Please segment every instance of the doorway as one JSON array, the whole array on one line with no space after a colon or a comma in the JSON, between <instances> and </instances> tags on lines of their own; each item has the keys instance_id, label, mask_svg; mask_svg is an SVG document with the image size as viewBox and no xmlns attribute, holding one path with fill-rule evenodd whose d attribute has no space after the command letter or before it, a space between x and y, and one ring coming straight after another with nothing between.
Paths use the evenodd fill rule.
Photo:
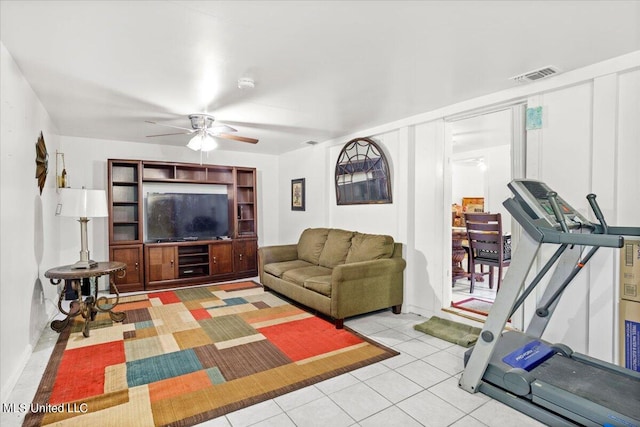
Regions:
<instances>
[{"instance_id":1,"label":"doorway","mask_svg":"<svg viewBox=\"0 0 640 427\"><path fill-rule=\"evenodd\" d=\"M503 201L511 196L507 184L515 177L524 176L524 117L525 104L518 104L487 112L483 112L457 119L450 119L447 123L451 149L450 152L452 240L454 248L458 242L452 237L464 231L463 212L481 212L500 213L502 217L502 233L513 241L511 216L502 205ZM471 307L469 311L486 311L496 297L497 285L497 267L495 270L493 287L489 289L489 275L477 276L473 293L470 292L470 281L468 277L452 276L451 297L452 304ZM466 253L458 268L462 268L468 275L468 253L465 239L462 243ZM480 272L480 268L476 265L476 272ZM484 272L488 271L488 267L484 266ZM503 277L508 267L503 269Z\"/></svg>"}]
</instances>

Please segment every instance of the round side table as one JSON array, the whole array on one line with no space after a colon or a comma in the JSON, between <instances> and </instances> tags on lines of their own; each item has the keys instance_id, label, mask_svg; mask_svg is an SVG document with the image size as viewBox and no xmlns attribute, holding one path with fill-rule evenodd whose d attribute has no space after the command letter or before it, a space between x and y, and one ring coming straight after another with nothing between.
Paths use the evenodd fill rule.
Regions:
<instances>
[{"instance_id":1,"label":"round side table","mask_svg":"<svg viewBox=\"0 0 640 427\"><path fill-rule=\"evenodd\" d=\"M118 277L123 277L126 273L126 264L121 262L98 262L96 267L85 269L75 269L70 265L55 267L45 272L44 276L49 279L51 284L57 285L63 280L69 280L72 288L77 292L77 299L71 302L69 312L65 311L61 305L66 292L61 292L58 304L59 311L67 316L64 320L53 320L50 327L58 333L66 328L72 318L80 314L85 320L83 335L89 337L90 321L94 320L97 311L108 312L111 319L116 322L121 322L126 318L126 313L113 311L119 300L119 293L115 284L114 275L118 273ZM82 282L84 278L98 278L105 275L109 275L109 281L115 292L116 298L113 303L109 303L106 296L97 297L97 283L89 288L89 293L83 301Z\"/></svg>"}]
</instances>

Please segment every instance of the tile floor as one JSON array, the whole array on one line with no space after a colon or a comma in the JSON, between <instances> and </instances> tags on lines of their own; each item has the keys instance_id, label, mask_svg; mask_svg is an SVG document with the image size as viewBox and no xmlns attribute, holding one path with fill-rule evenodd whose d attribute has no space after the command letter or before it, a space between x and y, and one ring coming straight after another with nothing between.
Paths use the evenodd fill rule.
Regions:
<instances>
[{"instance_id":1,"label":"tile floor","mask_svg":"<svg viewBox=\"0 0 640 427\"><path fill-rule=\"evenodd\" d=\"M329 426L333 427L352 426L372 427L379 426L454 426L458 427L477 426L543 426L539 422L481 394L470 394L459 388L457 382L463 368L463 354L466 349L414 330L413 326L427 319L413 314L393 315L389 309L372 314L349 319L344 324L380 343L398 350L402 354L383 361L200 424L209 427L272 426L276 427L299 426ZM31 402L58 335L47 326L17 385L12 392L7 403ZM0 422L3 427L20 426L25 414L7 413L3 411Z\"/></svg>"},{"instance_id":2,"label":"tile floor","mask_svg":"<svg viewBox=\"0 0 640 427\"><path fill-rule=\"evenodd\" d=\"M486 300L495 300L496 294L495 285L493 289L489 289L487 279L483 282L476 282L474 286L474 292L470 294L470 282L466 279L458 279L454 284L452 291L452 301L458 301L472 297L480 298Z\"/></svg>"},{"instance_id":3,"label":"tile floor","mask_svg":"<svg viewBox=\"0 0 640 427\"><path fill-rule=\"evenodd\" d=\"M484 274L482 282L475 281L474 292L470 294L470 281L467 279L459 279L454 283L453 290L452 301L458 301L471 297L475 297L491 301L495 300L496 294L496 283L494 283L493 289L489 289L488 284L489 276ZM464 269L468 271L468 264L466 256L461 264ZM503 271L502 278L506 273L508 267L505 267ZM480 266L476 266L476 271L480 272ZM493 272L497 275L498 271L496 267ZM497 278L494 278L494 282L497 282ZM483 268L487 271L488 266Z\"/></svg>"}]
</instances>

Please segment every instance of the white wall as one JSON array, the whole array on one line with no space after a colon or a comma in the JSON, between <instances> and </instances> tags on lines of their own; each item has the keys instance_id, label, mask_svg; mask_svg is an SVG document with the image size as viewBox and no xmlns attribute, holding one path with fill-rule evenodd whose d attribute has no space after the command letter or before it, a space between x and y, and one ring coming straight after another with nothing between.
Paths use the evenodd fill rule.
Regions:
<instances>
[{"instance_id":1,"label":"white wall","mask_svg":"<svg viewBox=\"0 0 640 427\"><path fill-rule=\"evenodd\" d=\"M638 162L640 158L637 142L640 137L640 128L636 120L640 115L640 70L602 75L578 85L532 96L529 105L541 105L545 111L543 129L529 132L529 145L527 155L528 176L544 180L570 203L588 217L596 221L586 199L588 193L594 193L609 224L640 226L636 213L640 210ZM564 342L574 349L605 360L616 360L617 343L618 250L602 248L589 263L586 273L578 275L563 297L554 314L553 322L565 327L550 327L544 337L553 342Z\"/></svg>"},{"instance_id":2,"label":"white wall","mask_svg":"<svg viewBox=\"0 0 640 427\"><path fill-rule=\"evenodd\" d=\"M274 223L280 231L278 238L280 244L296 243L301 233L305 228L324 227L328 221L328 188L332 188L332 181L327 179L326 171L328 167L328 151L326 147L315 145L284 154L279 158L280 164L277 184L274 188L271 196L276 204L277 218ZM291 180L305 178L305 211L291 211Z\"/></svg>"},{"instance_id":3,"label":"white wall","mask_svg":"<svg viewBox=\"0 0 640 427\"><path fill-rule=\"evenodd\" d=\"M380 135L376 135L375 139L385 154L392 178L392 199L394 203L363 205L337 205L334 185L330 185L328 189L328 202L329 224L333 227L368 233L387 234L393 236L395 240L402 241L402 229L401 212L406 203L406 199L398 194L405 179L398 178L401 174L403 161L400 151L400 141L398 132L392 132ZM331 184L334 184L335 165L343 146L334 146L329 148L329 161L325 172Z\"/></svg>"},{"instance_id":4,"label":"white wall","mask_svg":"<svg viewBox=\"0 0 640 427\"><path fill-rule=\"evenodd\" d=\"M452 202L462 206L462 199L465 197L485 197L485 174L486 170L477 163L466 159L459 160L455 159L452 164ZM484 164L484 154L480 152L480 157L474 157L482 160L482 164Z\"/></svg>"},{"instance_id":5,"label":"white wall","mask_svg":"<svg viewBox=\"0 0 640 427\"><path fill-rule=\"evenodd\" d=\"M640 52L635 53L557 76L548 80L479 98L375 128L364 130L280 157L281 184L284 189L291 170L297 178L312 175L314 180L322 179L327 206L318 206L304 215L282 215L280 223L283 242L295 242L304 227L321 225L373 232L386 232L405 244L405 255L408 265L405 275L405 299L402 310L428 316L448 316L440 310L450 303L451 245L449 228L451 196L451 146L444 119L453 115L526 101L531 106L544 106L544 124L542 129L527 132L527 177L542 179L578 208L587 213L586 193L595 192L611 224L625 222L630 225L638 225L637 217L630 213L640 211L637 190L640 186L637 163L640 158L637 142L640 138L638 100ZM589 271L579 276L570 288L544 337L552 341L563 341L575 349L609 361L615 360L617 320L617 252L603 248L590 263ZM384 148L392 165L393 205L336 206L333 178L336 157L343 145L353 137L371 136ZM511 194L505 190L487 197L501 201ZM324 177L313 166L324 158ZM280 206L285 208L290 203L287 195L281 195ZM498 183L486 184L493 190Z\"/></svg>"},{"instance_id":6,"label":"white wall","mask_svg":"<svg viewBox=\"0 0 640 427\"><path fill-rule=\"evenodd\" d=\"M72 188L80 188L107 189L107 159L133 159L167 161L198 163L201 159L199 154L181 146L175 146L61 136L60 141L61 151L65 153L66 168ZM278 157L270 155L259 155L241 152L214 151L202 160L204 164L211 164L253 167L257 168L258 202L258 241L261 246L279 242L278 211ZM77 261L79 248L79 229L76 221L70 218L56 217L56 222L64 236L69 237L61 240L60 260L64 263ZM106 218L94 218L89 223L89 247L93 260L108 260L108 223ZM107 289L106 278L105 283L101 284L100 289Z\"/></svg>"},{"instance_id":7,"label":"white wall","mask_svg":"<svg viewBox=\"0 0 640 427\"><path fill-rule=\"evenodd\" d=\"M280 158L280 199L279 204L280 212L279 225L282 243L296 243L302 231L306 228L327 226L352 230L368 233L377 233L388 234L402 242L406 235L406 224L398 218L405 213L406 191L401 184L405 181L406 168L401 167L397 170L394 162L403 157L401 151L407 144L400 144L398 131L377 136L376 139L387 158L392 177L392 204L360 205L336 205L334 172L338 156L343 146L328 143L312 146L284 154ZM291 210L291 198L290 193L291 179L304 178L306 183L306 208L304 212Z\"/></svg>"},{"instance_id":8,"label":"white wall","mask_svg":"<svg viewBox=\"0 0 640 427\"><path fill-rule=\"evenodd\" d=\"M402 309L426 316L439 315L442 307L449 305L450 299L443 285L444 281L452 282L447 278L447 273L451 268L451 245L450 182L445 182L445 170L450 172L450 164L445 164L445 159L451 155L450 147L445 144L445 125L443 119L415 125L414 154L406 165L413 170L413 183L409 184L414 202L413 211L412 237L407 245L407 262L405 302ZM445 210L445 198L448 199Z\"/></svg>"},{"instance_id":9,"label":"white wall","mask_svg":"<svg viewBox=\"0 0 640 427\"><path fill-rule=\"evenodd\" d=\"M55 150L65 153L65 164L71 188L107 189L107 158L156 160L184 162L199 162L199 155L183 147L61 136L57 136L46 113L3 46L2 51L2 230L1 309L2 323L2 401L6 400L29 357L44 327L58 313L56 288L42 275L46 270L55 266L73 263L79 259L80 233L78 222L74 219L54 216L58 197L55 187ZM279 242L278 213L278 158L274 156L232 152L216 151L204 163L253 167L257 168L258 200L258 241L261 246ZM90 219L88 227L89 244L92 260L108 260L108 225L106 217ZM50 172L43 195L39 196L34 175L35 142L42 128L50 154ZM105 278L101 278L100 289L107 289L108 285Z\"/></svg>"},{"instance_id":10,"label":"white wall","mask_svg":"<svg viewBox=\"0 0 640 427\"><path fill-rule=\"evenodd\" d=\"M528 176L546 180L570 202L585 208L584 195L590 191L596 192L610 223L638 225L636 212L640 211L638 158L640 66L640 51L532 84L474 99L339 138L277 157L217 151L207 163L257 167L258 171L259 201L259 245L296 242L303 228L315 226L339 227L388 234L403 243L406 262L404 311L427 315L447 316L440 310L451 302L451 257L450 224L451 184L451 146L444 119L452 115L524 99L545 108L545 124L542 130L530 132L527 153ZM2 45L2 81L1 260L2 396L4 401L26 361L45 321L57 310L53 306L54 289L41 275L49 267L78 259L78 224L53 216L57 199L52 174L41 197L33 178L36 137L43 130L51 154L59 147L64 154L72 187L106 188L106 159L115 158L199 162L198 155L180 147L57 136L51 121L8 53ZM587 308L570 307L549 327L549 337L567 339L572 346L606 360L614 360L617 307L616 255L604 250L597 255L585 277L580 277L575 301ZM351 138L370 135L382 145L392 169L393 205L336 206L333 182L335 161L342 146ZM90 245L93 259L107 259L107 221L98 219L90 227ZM290 211L290 181L297 178L307 179L306 212ZM565 179L568 173L575 173L575 181Z\"/></svg>"},{"instance_id":11,"label":"white wall","mask_svg":"<svg viewBox=\"0 0 640 427\"><path fill-rule=\"evenodd\" d=\"M596 113L601 114L618 115L613 120L603 116L603 131L597 134L598 150L595 156L594 166L601 165L600 161L605 154L608 160L606 164L596 168L597 173L607 176L604 167L611 165L618 171L614 178L606 181L607 186L602 189L609 195L612 212L607 212L614 223L626 225L638 225L640 208L640 129L640 69L634 71L622 73L617 77L599 79L597 88L603 92L602 108L598 109ZM612 149L610 135L617 135L616 149ZM599 185L593 186L596 191L600 189Z\"/></svg>"},{"instance_id":12,"label":"white wall","mask_svg":"<svg viewBox=\"0 0 640 427\"><path fill-rule=\"evenodd\" d=\"M581 84L539 95L530 99L529 106L543 106L543 129L528 131L528 137L530 141L538 139L538 144L529 144L527 154L527 177L543 180L562 197L585 216L589 214L586 196L591 191L591 138L592 82ZM554 314L553 322L565 324L562 328L549 328L544 337L552 342L563 342L579 352L586 351L588 328L588 295L589 286L588 275L582 274L576 277L567 289ZM542 251L543 259L547 259L556 248L546 244ZM538 286L537 297L541 296L544 286Z\"/></svg>"},{"instance_id":13,"label":"white wall","mask_svg":"<svg viewBox=\"0 0 640 427\"><path fill-rule=\"evenodd\" d=\"M3 403L20 375L47 321L56 311L57 296L56 290L43 275L47 269L58 264L58 231L53 225L53 217L47 214L54 211L56 202L55 181L55 154L58 147L58 133L46 111L3 44L0 43L0 92L3 96L0 111L1 144L0 155L0 185L2 198L0 205L0 327L2 342L0 350L0 382ZM35 145L42 131L49 154L49 173L41 196L35 177Z\"/></svg>"}]
</instances>

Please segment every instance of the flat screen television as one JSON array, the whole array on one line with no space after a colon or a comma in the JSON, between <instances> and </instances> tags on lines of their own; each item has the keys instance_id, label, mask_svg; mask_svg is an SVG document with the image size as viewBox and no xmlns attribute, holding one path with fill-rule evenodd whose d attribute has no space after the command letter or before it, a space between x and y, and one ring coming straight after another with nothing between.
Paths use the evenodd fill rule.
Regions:
<instances>
[{"instance_id":1,"label":"flat screen television","mask_svg":"<svg viewBox=\"0 0 640 427\"><path fill-rule=\"evenodd\" d=\"M153 242L160 241L209 240L229 235L228 194L171 193L147 193L146 202L146 221L147 241Z\"/></svg>"}]
</instances>

